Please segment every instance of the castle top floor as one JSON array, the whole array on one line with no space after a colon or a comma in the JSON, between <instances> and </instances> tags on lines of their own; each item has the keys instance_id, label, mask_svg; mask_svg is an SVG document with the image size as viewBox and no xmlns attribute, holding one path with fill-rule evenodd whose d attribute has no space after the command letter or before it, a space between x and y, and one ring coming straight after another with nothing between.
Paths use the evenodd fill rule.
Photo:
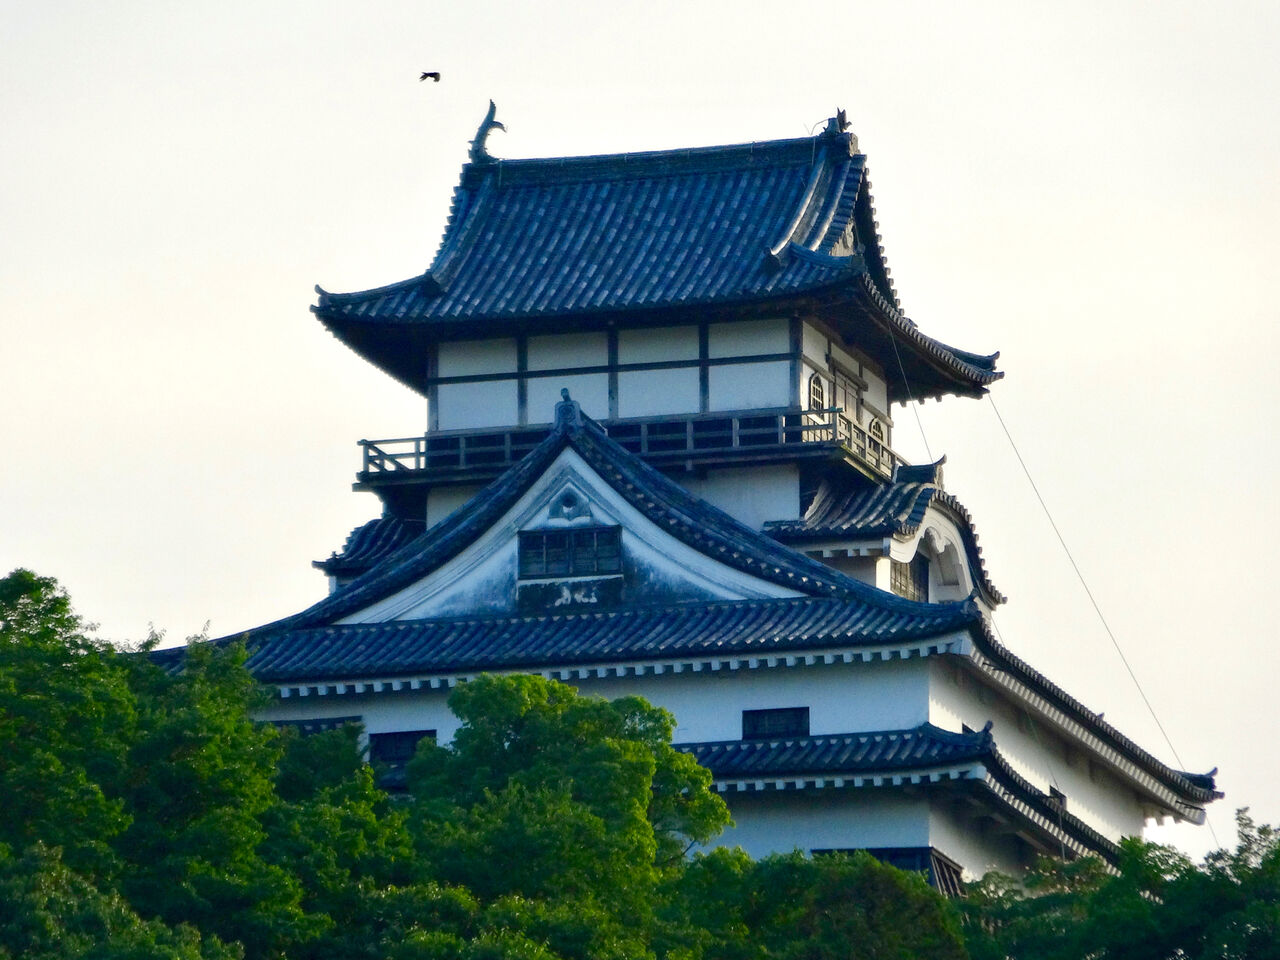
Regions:
<instances>
[{"instance_id":1,"label":"castle top floor","mask_svg":"<svg viewBox=\"0 0 1280 960\"><path fill-rule=\"evenodd\" d=\"M321 293L314 312L332 333L366 359L431 399L432 428L442 430L535 424L544 421L565 386L594 418L609 419L743 409L834 407L886 423L891 402L947 394L978 396L996 379L995 358L958 350L925 335L899 308L876 230L865 157L839 117L816 137L729 146L623 155L512 161L493 159L485 148L492 110L464 167L440 250L426 273L386 287L350 294Z\"/></svg>"}]
</instances>

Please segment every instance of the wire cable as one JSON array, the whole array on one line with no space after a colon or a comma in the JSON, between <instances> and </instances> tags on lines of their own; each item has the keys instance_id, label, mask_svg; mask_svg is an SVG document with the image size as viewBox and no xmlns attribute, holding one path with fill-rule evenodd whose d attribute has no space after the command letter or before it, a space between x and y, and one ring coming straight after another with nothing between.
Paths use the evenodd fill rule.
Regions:
<instances>
[{"instance_id":1,"label":"wire cable","mask_svg":"<svg viewBox=\"0 0 1280 960\"><path fill-rule=\"evenodd\" d=\"M1064 538L1034 480L991 394L986 393L991 407L1048 521L1110 641L1130 677L1142 700L1180 768L1185 770L1185 765L1129 662ZM1216 846L1220 843L1207 815L1205 821Z\"/></svg>"},{"instance_id":2,"label":"wire cable","mask_svg":"<svg viewBox=\"0 0 1280 960\"><path fill-rule=\"evenodd\" d=\"M929 463L935 462L927 438L919 412L920 400L911 404L909 399L903 403L910 403L925 449ZM892 345L898 366L908 398L910 398L910 390L908 378L898 349L896 338L891 335L889 339Z\"/></svg>"}]
</instances>

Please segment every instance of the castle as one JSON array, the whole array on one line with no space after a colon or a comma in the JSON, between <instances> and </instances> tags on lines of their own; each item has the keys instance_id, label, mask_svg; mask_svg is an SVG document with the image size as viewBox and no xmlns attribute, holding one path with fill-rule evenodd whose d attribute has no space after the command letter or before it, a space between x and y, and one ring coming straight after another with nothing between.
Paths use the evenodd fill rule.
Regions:
<instances>
[{"instance_id":1,"label":"castle","mask_svg":"<svg viewBox=\"0 0 1280 960\"><path fill-rule=\"evenodd\" d=\"M933 340L902 313L881 252L864 156L840 115L815 137L676 151L512 161L488 154L492 110L471 145L439 252L424 275L362 293L320 293L313 313L339 341L429 401L425 434L364 443L357 488L377 494L384 512L352 532L341 551L318 563L332 591L309 610L248 632L251 671L278 694L263 718L315 730L353 719L364 723L372 757L394 771L424 735L448 741L458 724L445 704L450 687L482 672L534 672L606 698L638 693L675 714L678 743L711 770L737 824L720 839L750 851L866 849L895 865L924 870L943 891L993 868L1017 873L1036 855L1117 857L1120 836L1139 834L1148 817L1202 822L1215 781L1167 767L1015 655L995 637L988 618L1004 598L988 576L969 513L943 485L942 463L908 464L893 451L893 405L944 395L979 397L1000 377L995 358Z\"/></svg>"}]
</instances>

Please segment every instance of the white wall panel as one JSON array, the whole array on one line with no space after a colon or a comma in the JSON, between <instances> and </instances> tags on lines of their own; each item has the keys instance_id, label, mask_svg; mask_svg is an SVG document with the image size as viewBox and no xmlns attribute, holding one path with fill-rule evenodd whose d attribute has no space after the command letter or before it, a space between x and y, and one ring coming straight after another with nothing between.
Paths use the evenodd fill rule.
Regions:
<instances>
[{"instance_id":1,"label":"white wall panel","mask_svg":"<svg viewBox=\"0 0 1280 960\"><path fill-rule=\"evenodd\" d=\"M699 355L698 328L693 326L622 330L618 333L618 359L621 364L656 362L675 360L697 360Z\"/></svg>"},{"instance_id":2,"label":"white wall panel","mask_svg":"<svg viewBox=\"0 0 1280 960\"><path fill-rule=\"evenodd\" d=\"M790 352L789 320L783 318L709 324L709 357L714 358Z\"/></svg>"},{"instance_id":3,"label":"white wall panel","mask_svg":"<svg viewBox=\"0 0 1280 960\"><path fill-rule=\"evenodd\" d=\"M785 853L797 848L803 850L878 847L917 847L929 844L929 813L927 801L919 797L909 798L899 790L859 789L844 791L808 789L795 791L752 793L731 793L725 796L736 826L721 834L712 845L740 846L756 859L771 853Z\"/></svg>"},{"instance_id":4,"label":"white wall panel","mask_svg":"<svg viewBox=\"0 0 1280 960\"><path fill-rule=\"evenodd\" d=\"M711 410L753 409L791 406L799 400L791 395L790 364L786 361L712 366L709 371L709 405Z\"/></svg>"},{"instance_id":5,"label":"white wall panel","mask_svg":"<svg viewBox=\"0 0 1280 960\"><path fill-rule=\"evenodd\" d=\"M442 377L462 376L495 373L514 373L517 368L516 340L512 339L450 342L441 343L438 348L438 375Z\"/></svg>"},{"instance_id":6,"label":"white wall panel","mask_svg":"<svg viewBox=\"0 0 1280 960\"><path fill-rule=\"evenodd\" d=\"M561 388L568 388L574 401L578 402L583 412L594 419L605 420L609 415L608 374L596 374L555 376L529 379L527 385L527 422L531 424L548 423L554 419L555 405L562 401Z\"/></svg>"},{"instance_id":7,"label":"white wall panel","mask_svg":"<svg viewBox=\"0 0 1280 960\"><path fill-rule=\"evenodd\" d=\"M603 332L569 334L529 337L527 344L527 365L529 370L537 370L606 365L608 360L607 335Z\"/></svg>"},{"instance_id":8,"label":"white wall panel","mask_svg":"<svg viewBox=\"0 0 1280 960\"><path fill-rule=\"evenodd\" d=\"M695 495L727 513L746 525L758 530L768 521L798 519L800 511L799 472L794 464L711 470L703 477L692 475L678 475L677 480Z\"/></svg>"},{"instance_id":9,"label":"white wall panel","mask_svg":"<svg viewBox=\"0 0 1280 960\"><path fill-rule=\"evenodd\" d=\"M517 387L514 380L455 384L442 384L437 389L438 429L446 430L512 426L518 423Z\"/></svg>"},{"instance_id":10,"label":"white wall panel","mask_svg":"<svg viewBox=\"0 0 1280 960\"><path fill-rule=\"evenodd\" d=\"M699 370L694 368L622 372L618 375L618 412L620 417L642 417L675 414L697 413L700 408Z\"/></svg>"}]
</instances>

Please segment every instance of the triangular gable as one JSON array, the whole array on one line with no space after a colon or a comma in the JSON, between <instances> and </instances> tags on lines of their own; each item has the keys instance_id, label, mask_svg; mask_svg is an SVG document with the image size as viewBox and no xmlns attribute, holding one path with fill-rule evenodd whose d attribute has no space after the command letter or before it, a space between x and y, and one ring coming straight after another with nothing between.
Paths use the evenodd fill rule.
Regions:
<instances>
[{"instance_id":1,"label":"triangular gable","mask_svg":"<svg viewBox=\"0 0 1280 960\"><path fill-rule=\"evenodd\" d=\"M602 520L594 526L623 526L627 548L635 550L654 580L628 585L627 601L671 603L673 599L702 600L831 597L869 605L889 613L937 611L854 580L755 531L698 498L610 440L603 431L570 401L557 406L557 427L542 444L451 516L387 557L373 569L304 612L255 630L255 634L341 623L456 615L465 588L471 614L478 608L501 614L515 596L519 530L546 529L555 494L573 485ZM495 571L504 568L504 582Z\"/></svg>"},{"instance_id":2,"label":"triangular gable","mask_svg":"<svg viewBox=\"0 0 1280 960\"><path fill-rule=\"evenodd\" d=\"M405 587L337 621L346 624L482 615L553 614L615 607L701 601L747 600L803 597L804 593L741 570L689 545L658 525L600 476L571 446L566 446L507 511L449 560ZM600 536L618 536L617 570L572 570L567 546ZM564 545L563 571L541 569L529 574L521 569L521 551L545 546L547 540Z\"/></svg>"}]
</instances>

